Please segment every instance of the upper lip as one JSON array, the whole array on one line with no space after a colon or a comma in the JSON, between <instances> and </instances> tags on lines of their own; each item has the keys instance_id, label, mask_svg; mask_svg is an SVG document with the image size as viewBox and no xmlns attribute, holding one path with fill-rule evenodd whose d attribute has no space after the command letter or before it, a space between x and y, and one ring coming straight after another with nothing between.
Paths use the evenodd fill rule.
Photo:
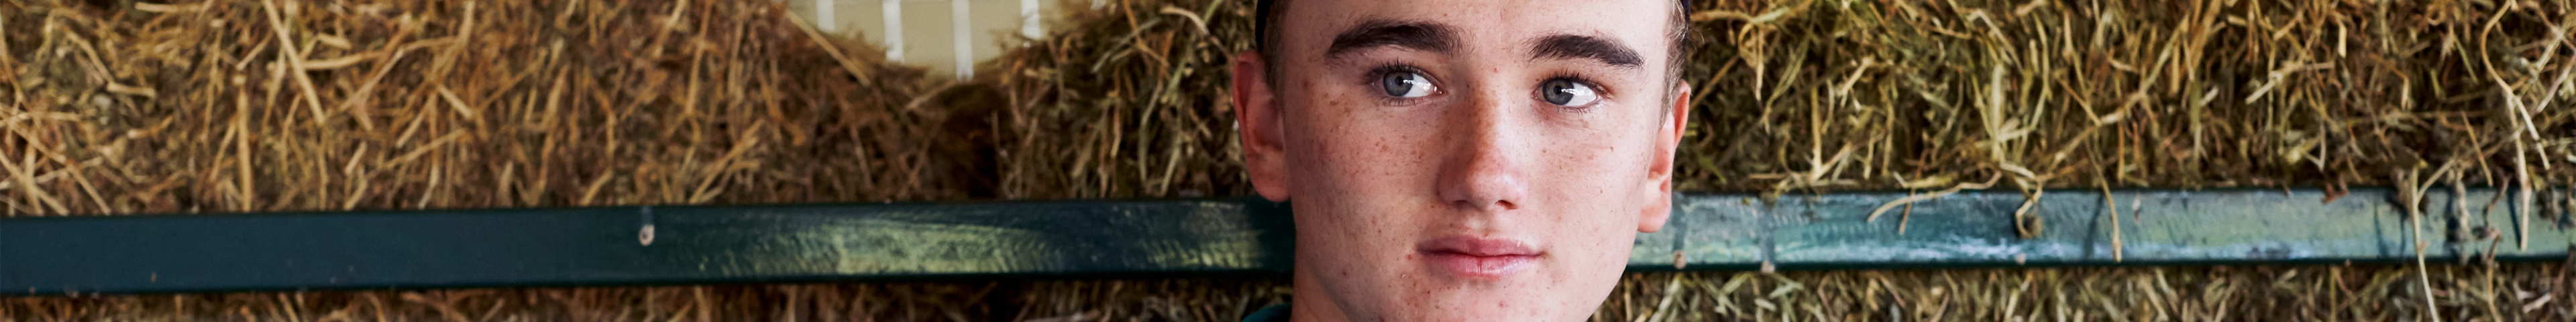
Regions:
<instances>
[{"instance_id":1,"label":"upper lip","mask_svg":"<svg viewBox=\"0 0 2576 322\"><path fill-rule=\"evenodd\" d=\"M1498 256L1534 256L1542 254L1537 248L1526 242L1510 239L1487 238L1464 235L1444 237L1423 241L1417 245L1417 250L1421 252L1444 253L1453 253L1471 256L1487 257Z\"/></svg>"}]
</instances>

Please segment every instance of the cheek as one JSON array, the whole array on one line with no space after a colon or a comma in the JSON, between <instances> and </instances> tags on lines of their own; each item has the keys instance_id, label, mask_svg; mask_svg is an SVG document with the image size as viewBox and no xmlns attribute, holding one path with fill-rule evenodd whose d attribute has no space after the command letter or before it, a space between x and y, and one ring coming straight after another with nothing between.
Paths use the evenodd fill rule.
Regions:
<instances>
[{"instance_id":1,"label":"cheek","mask_svg":"<svg viewBox=\"0 0 2576 322\"><path fill-rule=\"evenodd\" d=\"M1435 169L1429 159L1436 150L1429 141L1437 136L1422 132L1428 127L1403 118L1387 117L1369 109L1369 98L1319 93L1296 112L1302 123L1292 128L1288 165L1292 179L1292 195L1301 196L1300 200L1334 204L1331 208L1349 210L1346 220L1378 222L1376 227L1402 223L1382 215L1359 215L1364 214L1410 213L1426 204L1418 201L1429 193Z\"/></svg>"},{"instance_id":2,"label":"cheek","mask_svg":"<svg viewBox=\"0 0 2576 322\"><path fill-rule=\"evenodd\" d=\"M1536 191L1541 191L1562 207L1550 211L1558 222L1567 223L1558 228L1559 240L1583 240L1585 245L1600 251L1617 253L1624 257L1627 239L1617 237L1633 236L1637 228L1638 212L1656 191L1646 183L1649 152L1653 144L1646 135L1611 135L1610 131L1600 131L1598 135L1572 135L1560 137L1559 144L1550 145L1546 154L1545 175Z\"/></svg>"},{"instance_id":3,"label":"cheek","mask_svg":"<svg viewBox=\"0 0 2576 322\"><path fill-rule=\"evenodd\" d=\"M1565 201L1592 207L1624 205L1634 198L1628 198L1645 178L1646 160L1644 152L1651 144L1645 137L1612 135L1607 131L1593 131L1586 133L1565 136L1548 145L1544 152L1549 184Z\"/></svg>"},{"instance_id":4,"label":"cheek","mask_svg":"<svg viewBox=\"0 0 2576 322\"><path fill-rule=\"evenodd\" d=\"M1300 179L1314 178L1319 184L1315 193L1361 197L1398 197L1400 192L1427 189L1428 174L1433 173L1425 159L1437 148L1425 139L1436 137L1420 131L1426 127L1401 118L1394 118L1367 110L1368 99L1333 94L1318 98L1308 124L1299 135L1308 140L1299 152L1305 156L1293 158L1291 168L1301 168Z\"/></svg>"}]
</instances>

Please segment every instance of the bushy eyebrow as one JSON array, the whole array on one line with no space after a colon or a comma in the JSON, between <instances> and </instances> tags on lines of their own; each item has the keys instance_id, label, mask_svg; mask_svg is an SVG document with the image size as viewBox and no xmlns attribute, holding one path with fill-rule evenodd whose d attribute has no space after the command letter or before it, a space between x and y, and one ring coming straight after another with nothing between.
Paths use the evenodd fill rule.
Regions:
<instances>
[{"instance_id":1,"label":"bushy eyebrow","mask_svg":"<svg viewBox=\"0 0 2576 322\"><path fill-rule=\"evenodd\" d=\"M1436 23L1416 21L1366 20L1336 35L1325 53L1327 60L1338 60L1342 56L1354 51L1380 47L1398 47L1444 54L1454 52L1458 41L1453 27Z\"/></svg>"},{"instance_id":2,"label":"bushy eyebrow","mask_svg":"<svg viewBox=\"0 0 2576 322\"><path fill-rule=\"evenodd\" d=\"M1546 36L1533 43L1532 59L1590 59L1608 65L1626 68L1635 68L1641 66L1642 60L1634 50L1608 39L1592 36L1565 34Z\"/></svg>"}]
</instances>

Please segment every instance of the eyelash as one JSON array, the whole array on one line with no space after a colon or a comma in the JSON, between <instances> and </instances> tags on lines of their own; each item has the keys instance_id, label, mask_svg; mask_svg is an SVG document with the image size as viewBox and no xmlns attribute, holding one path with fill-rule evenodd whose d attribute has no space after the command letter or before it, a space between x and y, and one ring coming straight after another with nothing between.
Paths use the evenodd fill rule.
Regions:
<instances>
[{"instance_id":1,"label":"eyelash","mask_svg":"<svg viewBox=\"0 0 2576 322\"><path fill-rule=\"evenodd\" d=\"M1536 84L1545 84L1552 81L1563 80L1590 87L1595 93L1598 100L1589 105L1578 107L1562 107L1577 111L1586 111L1607 101L1611 101L1615 96L1613 90L1599 82L1575 73L1567 72L1557 72L1542 80Z\"/></svg>"},{"instance_id":2,"label":"eyelash","mask_svg":"<svg viewBox=\"0 0 2576 322\"><path fill-rule=\"evenodd\" d=\"M1606 99L1610 96L1611 90L1602 83L1578 74L1569 72L1560 72L1551 75L1540 82L1544 83L1548 81L1561 80L1571 81L1592 87L1596 91L1598 95Z\"/></svg>"},{"instance_id":3,"label":"eyelash","mask_svg":"<svg viewBox=\"0 0 2576 322\"><path fill-rule=\"evenodd\" d=\"M1388 96L1378 87L1385 77L1398 73L1412 73L1432 81L1435 93L1445 92L1445 85L1440 84L1439 78L1433 76L1419 69L1408 65L1396 64L1386 64L1372 69L1365 75L1360 84L1378 97L1383 105L1398 106L1409 105L1423 101L1431 97L1408 98Z\"/></svg>"}]
</instances>

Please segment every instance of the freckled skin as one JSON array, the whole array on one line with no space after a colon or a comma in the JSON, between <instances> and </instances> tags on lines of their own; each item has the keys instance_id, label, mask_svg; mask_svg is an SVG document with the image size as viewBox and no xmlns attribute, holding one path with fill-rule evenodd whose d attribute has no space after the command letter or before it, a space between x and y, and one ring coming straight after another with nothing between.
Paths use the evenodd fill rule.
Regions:
<instances>
[{"instance_id":1,"label":"freckled skin","mask_svg":"<svg viewBox=\"0 0 2576 322\"><path fill-rule=\"evenodd\" d=\"M1669 77L1671 0L1559 1L1418 0L1414 1L1298 0L1277 20L1281 38L1272 57L1245 51L1234 62L1234 95L1250 178L1265 198L1292 202L1298 229L1292 318L1304 321L1580 321L1590 316L1615 285L1637 233L1659 230L1669 209L1671 161L1686 118L1687 87ZM1418 243L1445 235L1520 240L1542 253L1526 268L1496 278L1465 277L1440 268L1418 250ZM1335 34L1368 19L1423 21L1451 26L1457 33L1457 49L1448 53L1400 49L1370 49L1334 61L1323 54ZM1584 59L1534 59L1529 45L1541 37L1562 34L1595 35L1634 49L1642 65L1624 70ZM1416 67L1437 86L1435 95L1396 105L1371 72L1388 63ZM1603 93L1598 104L1576 110L1540 100L1538 85L1571 72L1597 83Z\"/></svg>"}]
</instances>

